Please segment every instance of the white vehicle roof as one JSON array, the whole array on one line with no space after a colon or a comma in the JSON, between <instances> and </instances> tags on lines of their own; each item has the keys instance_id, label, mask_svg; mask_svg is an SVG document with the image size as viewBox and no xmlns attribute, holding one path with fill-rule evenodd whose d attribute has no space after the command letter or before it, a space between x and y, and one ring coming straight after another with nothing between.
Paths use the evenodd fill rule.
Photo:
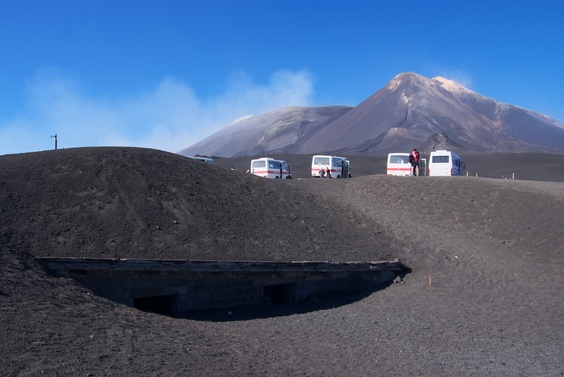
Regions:
<instances>
[{"instance_id":1,"label":"white vehicle roof","mask_svg":"<svg viewBox=\"0 0 564 377\"><path fill-rule=\"evenodd\" d=\"M453 154L451 155L456 156L460 158L460 156L455 152L447 150L436 150L431 152L430 155L448 155Z\"/></svg>"},{"instance_id":2,"label":"white vehicle roof","mask_svg":"<svg viewBox=\"0 0 564 377\"><path fill-rule=\"evenodd\" d=\"M270 160L279 161L283 161L285 160L281 160L269 157L263 157L255 159L254 159L251 161L262 160Z\"/></svg>"},{"instance_id":3,"label":"white vehicle roof","mask_svg":"<svg viewBox=\"0 0 564 377\"><path fill-rule=\"evenodd\" d=\"M326 157L335 158L344 159L348 159L348 158L340 156L330 155L313 155L313 157Z\"/></svg>"}]
</instances>

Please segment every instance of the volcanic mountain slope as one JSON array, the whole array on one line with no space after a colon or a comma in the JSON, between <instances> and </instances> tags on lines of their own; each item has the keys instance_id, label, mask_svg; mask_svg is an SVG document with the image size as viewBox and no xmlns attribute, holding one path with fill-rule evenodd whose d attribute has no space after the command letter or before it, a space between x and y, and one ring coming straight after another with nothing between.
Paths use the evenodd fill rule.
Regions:
<instances>
[{"instance_id":1,"label":"volcanic mountain slope","mask_svg":"<svg viewBox=\"0 0 564 377\"><path fill-rule=\"evenodd\" d=\"M291 107L273 110L257 116L250 116L240 119L201 141L179 152L183 155L190 155L199 154L229 157L248 156L272 153L278 154L293 153L296 144L302 140L311 138L320 129L333 120L338 118L349 111L352 107L340 106L329 106L327 107Z\"/></svg>"},{"instance_id":2,"label":"volcanic mountain slope","mask_svg":"<svg viewBox=\"0 0 564 377\"><path fill-rule=\"evenodd\" d=\"M328 117L307 123L302 121L309 114L320 114L319 108L291 108L274 111L259 116L243 119L196 144L180 152L185 155L197 153L227 157L273 153L300 154L329 153L356 155L382 155L394 151L407 151L415 147L426 153L436 149L454 149L461 153L484 152L543 152L564 153L564 123L525 109L501 103L478 94L442 77L431 79L412 73L401 73L376 93L354 108L328 108L334 110Z\"/></svg>"}]
</instances>

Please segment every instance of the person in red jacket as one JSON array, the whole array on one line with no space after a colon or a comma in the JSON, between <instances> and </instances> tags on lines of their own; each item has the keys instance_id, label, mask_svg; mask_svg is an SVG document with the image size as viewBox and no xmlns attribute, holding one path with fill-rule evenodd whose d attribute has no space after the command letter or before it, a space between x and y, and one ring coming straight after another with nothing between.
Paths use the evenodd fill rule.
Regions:
<instances>
[{"instance_id":1,"label":"person in red jacket","mask_svg":"<svg viewBox=\"0 0 564 377\"><path fill-rule=\"evenodd\" d=\"M413 169L413 176L417 176L419 172L420 162L420 153L416 150L418 149L414 148L410 156L410 161L412 165Z\"/></svg>"}]
</instances>

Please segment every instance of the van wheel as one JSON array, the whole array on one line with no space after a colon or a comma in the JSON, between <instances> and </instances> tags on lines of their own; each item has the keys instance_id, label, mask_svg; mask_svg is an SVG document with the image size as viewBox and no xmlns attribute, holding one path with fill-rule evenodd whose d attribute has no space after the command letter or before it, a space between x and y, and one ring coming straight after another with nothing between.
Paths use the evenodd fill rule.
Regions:
<instances>
[{"instance_id":1,"label":"van wheel","mask_svg":"<svg viewBox=\"0 0 564 377\"><path fill-rule=\"evenodd\" d=\"M276 175L275 179L279 179L278 175L277 177Z\"/></svg>"}]
</instances>

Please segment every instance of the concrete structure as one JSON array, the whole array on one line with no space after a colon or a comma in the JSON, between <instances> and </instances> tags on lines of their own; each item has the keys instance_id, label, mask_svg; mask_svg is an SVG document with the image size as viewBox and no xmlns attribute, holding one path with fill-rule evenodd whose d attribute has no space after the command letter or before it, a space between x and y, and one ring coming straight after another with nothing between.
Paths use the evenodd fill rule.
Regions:
<instances>
[{"instance_id":1,"label":"concrete structure","mask_svg":"<svg viewBox=\"0 0 564 377\"><path fill-rule=\"evenodd\" d=\"M352 262L342 263L320 262L250 262L216 261L153 260L51 258L36 258L37 262L56 275L72 278L99 295L120 303L143 310L171 315L197 309L233 307L239 305L262 304L266 303L285 304L300 302L315 293L326 292L359 292L384 286L392 282L396 276L404 274L408 269L399 262Z\"/></svg>"}]
</instances>

